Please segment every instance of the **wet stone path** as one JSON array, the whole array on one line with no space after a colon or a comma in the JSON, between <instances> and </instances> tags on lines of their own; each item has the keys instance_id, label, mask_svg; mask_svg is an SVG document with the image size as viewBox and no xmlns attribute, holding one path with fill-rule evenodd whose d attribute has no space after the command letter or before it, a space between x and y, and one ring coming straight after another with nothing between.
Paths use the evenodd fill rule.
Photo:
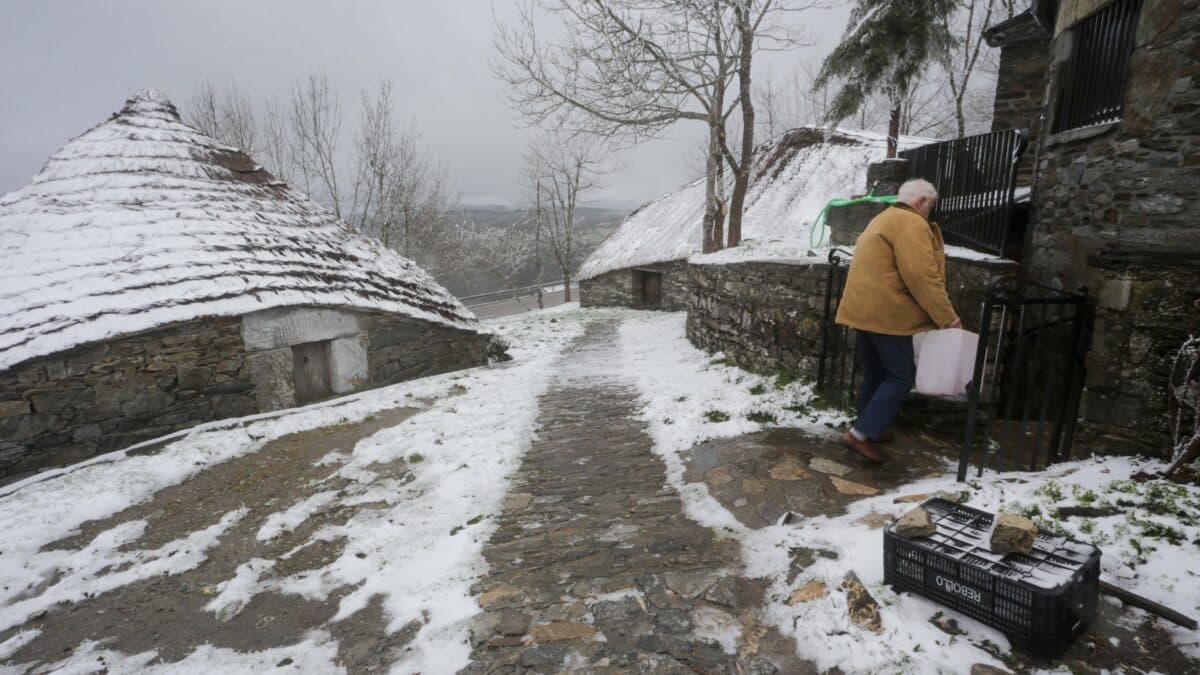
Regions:
<instances>
[{"instance_id":1,"label":"wet stone path","mask_svg":"<svg viewBox=\"0 0 1200 675\"><path fill-rule=\"evenodd\" d=\"M563 357L559 378L541 398L538 434L515 477L496 531L484 552L491 571L475 588L484 611L476 627L473 661L465 673L583 672L594 673L813 673L813 668L795 659L793 643L759 624L755 614L762 601L763 583L738 577L739 554L736 541L719 539L684 515L678 493L666 485L665 466L655 454L644 424L637 420L637 390L610 375L618 338L616 322L594 323Z\"/></svg>"}]
</instances>

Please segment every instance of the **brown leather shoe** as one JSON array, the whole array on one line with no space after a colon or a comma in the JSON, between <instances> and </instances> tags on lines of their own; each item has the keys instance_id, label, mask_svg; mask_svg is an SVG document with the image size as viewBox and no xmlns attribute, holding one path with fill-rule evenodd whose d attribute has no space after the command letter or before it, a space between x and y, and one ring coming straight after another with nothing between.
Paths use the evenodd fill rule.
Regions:
<instances>
[{"instance_id":1,"label":"brown leather shoe","mask_svg":"<svg viewBox=\"0 0 1200 675\"><path fill-rule=\"evenodd\" d=\"M868 440L859 441L850 431L845 431L840 438L840 443L845 447L854 451L870 462L877 464L887 463L887 457Z\"/></svg>"}]
</instances>

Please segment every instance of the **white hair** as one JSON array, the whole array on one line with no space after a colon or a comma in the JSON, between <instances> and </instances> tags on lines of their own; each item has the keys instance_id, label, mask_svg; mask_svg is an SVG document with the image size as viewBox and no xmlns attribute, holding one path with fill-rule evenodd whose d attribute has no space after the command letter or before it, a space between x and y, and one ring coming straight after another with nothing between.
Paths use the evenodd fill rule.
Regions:
<instances>
[{"instance_id":1,"label":"white hair","mask_svg":"<svg viewBox=\"0 0 1200 675\"><path fill-rule=\"evenodd\" d=\"M900 186L897 197L898 201L907 204L911 205L921 198L926 197L936 201L938 197L938 193L936 187L928 181L920 178L914 178L905 182Z\"/></svg>"}]
</instances>

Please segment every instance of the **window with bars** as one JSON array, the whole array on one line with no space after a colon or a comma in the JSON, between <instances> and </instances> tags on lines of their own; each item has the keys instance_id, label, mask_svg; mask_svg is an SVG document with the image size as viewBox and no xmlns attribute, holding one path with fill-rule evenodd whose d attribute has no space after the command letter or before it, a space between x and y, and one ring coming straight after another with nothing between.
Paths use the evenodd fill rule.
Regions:
<instances>
[{"instance_id":1,"label":"window with bars","mask_svg":"<svg viewBox=\"0 0 1200 675\"><path fill-rule=\"evenodd\" d=\"M1071 53L1061 72L1052 133L1119 121L1122 116L1123 101L1126 88L1128 64L1134 48L1136 28L1142 0L1116 0L1081 21L1071 29Z\"/></svg>"}]
</instances>

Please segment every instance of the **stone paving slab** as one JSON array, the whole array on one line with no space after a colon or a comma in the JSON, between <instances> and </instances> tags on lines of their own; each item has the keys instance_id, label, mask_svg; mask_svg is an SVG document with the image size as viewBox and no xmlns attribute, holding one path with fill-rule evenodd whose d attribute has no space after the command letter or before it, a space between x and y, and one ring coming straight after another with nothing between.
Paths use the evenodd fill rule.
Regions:
<instances>
[{"instance_id":1,"label":"stone paving slab","mask_svg":"<svg viewBox=\"0 0 1200 675\"><path fill-rule=\"evenodd\" d=\"M811 666L796 660L792 642L758 624L757 615L765 584L739 577L739 550L735 541L723 540L685 516L678 492L666 486L665 467L652 450L652 441L638 415L637 391L627 384L601 375L596 363L613 359L616 323L595 323L563 357L566 371L540 401L539 433L516 476L497 530L484 552L492 570L476 587L484 613L477 627L472 663L464 673L575 672L602 673L815 673Z\"/></svg>"}]
</instances>

